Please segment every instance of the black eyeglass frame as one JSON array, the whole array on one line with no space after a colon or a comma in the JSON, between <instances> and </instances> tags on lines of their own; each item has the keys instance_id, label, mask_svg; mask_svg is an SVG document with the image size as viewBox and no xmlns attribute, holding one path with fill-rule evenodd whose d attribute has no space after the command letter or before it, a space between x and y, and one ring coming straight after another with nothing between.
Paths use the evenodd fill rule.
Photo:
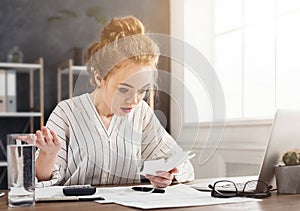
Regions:
<instances>
[{"instance_id":1,"label":"black eyeglass frame","mask_svg":"<svg viewBox=\"0 0 300 211\"><path fill-rule=\"evenodd\" d=\"M214 185L209 184L209 186L208 187L212 189L211 194L212 197L225 198L238 197L242 197L261 198L267 198L271 196L271 192L272 186L267 184L265 181L257 180L251 180L246 182L243 187L242 191L239 191L235 182L228 180L222 180L214 182ZM252 182L255 182L260 183L265 185L266 189L264 192L246 192L245 189L248 186L246 185ZM230 183L234 186L235 190L231 191L227 191L225 190L220 191L216 188L216 184L224 182ZM228 194L228 193L232 193L233 194Z\"/></svg>"}]
</instances>

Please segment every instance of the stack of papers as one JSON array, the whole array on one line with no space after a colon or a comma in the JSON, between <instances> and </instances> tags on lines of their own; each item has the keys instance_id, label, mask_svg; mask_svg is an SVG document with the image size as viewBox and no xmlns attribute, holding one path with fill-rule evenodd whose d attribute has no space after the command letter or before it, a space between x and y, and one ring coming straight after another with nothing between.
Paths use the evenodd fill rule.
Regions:
<instances>
[{"instance_id":1,"label":"stack of papers","mask_svg":"<svg viewBox=\"0 0 300 211\"><path fill-rule=\"evenodd\" d=\"M229 198L217 198L211 197L210 192L201 192L194 189L193 188L183 184L180 184L168 187L167 187L164 194L158 193L154 193L134 191L129 187L102 188L97 189L105 199L104 201L95 201L101 203L116 203L121 205L144 209L165 208L180 207L197 206L212 205L230 203L240 203L254 201L260 201L260 199L244 198L237 197Z\"/></svg>"},{"instance_id":2,"label":"stack of papers","mask_svg":"<svg viewBox=\"0 0 300 211\"><path fill-rule=\"evenodd\" d=\"M212 205L230 203L240 203L254 201L260 201L259 199L245 198L236 197L223 199L221 198L214 198L210 196L210 192L202 192L198 191L191 187L183 184L177 184L179 185L170 186L165 189L165 193L154 193L148 192L134 191L131 186L122 187L102 188L97 188L96 193L92 195L83 197L92 199L102 196L106 200L100 200L95 202L102 203L114 203L126 206L145 209L164 208L178 207L197 206ZM62 190L63 186L53 186L55 187L36 188L36 201L53 201L62 200L67 201L70 197L70 200L74 200L74 196L64 196ZM142 187L153 187L148 185Z\"/></svg>"}]
</instances>

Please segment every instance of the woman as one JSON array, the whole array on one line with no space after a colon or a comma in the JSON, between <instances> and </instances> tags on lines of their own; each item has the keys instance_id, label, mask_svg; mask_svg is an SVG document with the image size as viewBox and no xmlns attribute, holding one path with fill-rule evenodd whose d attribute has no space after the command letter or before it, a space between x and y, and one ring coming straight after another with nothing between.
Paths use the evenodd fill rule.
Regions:
<instances>
[{"instance_id":1,"label":"woman","mask_svg":"<svg viewBox=\"0 0 300 211\"><path fill-rule=\"evenodd\" d=\"M159 50L157 46L144 32L144 26L137 18L130 16L128 17L112 19L103 29L99 40L89 48L87 67L91 77L91 81L96 87L92 93L85 94L60 102L50 116L46 126L36 133L39 152L36 162L36 175L39 181L38 186L88 184L96 185L105 184L116 184L137 183L141 181L139 173L144 160L150 160L169 156L182 150L160 124L153 112L143 100L147 91L153 84L157 73L156 66L159 55ZM155 187L165 187L171 184L174 178L179 182L188 181L194 179L194 173L191 165L188 161L168 172L157 172L157 175L145 175Z\"/></svg>"}]
</instances>

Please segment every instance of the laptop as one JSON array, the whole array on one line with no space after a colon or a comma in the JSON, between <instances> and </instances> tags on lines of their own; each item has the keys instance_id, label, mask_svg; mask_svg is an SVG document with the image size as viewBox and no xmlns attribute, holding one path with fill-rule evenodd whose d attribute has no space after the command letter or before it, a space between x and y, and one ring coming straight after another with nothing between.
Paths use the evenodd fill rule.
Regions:
<instances>
[{"instance_id":1,"label":"laptop","mask_svg":"<svg viewBox=\"0 0 300 211\"><path fill-rule=\"evenodd\" d=\"M296 148L300 148L300 110L285 110L281 109L276 112L272 126L270 134L263 158L262 164L260 170L259 176L234 177L228 178L221 178L223 179L227 179L232 181L238 183L239 186L243 186L240 181L244 181L244 182L255 179L261 180L266 182L274 188L271 189L276 189L276 183L274 173L274 166L280 162L282 154L286 151L290 149ZM190 185L200 191L206 191L210 190L207 185L201 184ZM259 186L253 187L253 191L255 190L259 193L263 187ZM216 181L220 180L220 178L215 178L208 184L212 184ZM229 189L226 190L229 191Z\"/></svg>"}]
</instances>

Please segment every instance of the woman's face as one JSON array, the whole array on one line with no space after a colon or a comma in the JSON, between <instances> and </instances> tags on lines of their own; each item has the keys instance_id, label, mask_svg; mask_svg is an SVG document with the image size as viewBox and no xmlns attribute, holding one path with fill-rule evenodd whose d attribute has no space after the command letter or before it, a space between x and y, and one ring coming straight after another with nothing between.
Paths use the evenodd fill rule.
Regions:
<instances>
[{"instance_id":1,"label":"woman's face","mask_svg":"<svg viewBox=\"0 0 300 211\"><path fill-rule=\"evenodd\" d=\"M104 81L103 86L103 99L105 106L110 112L119 116L123 116L131 112L131 111L145 96L146 92L150 87L153 77L153 69L150 65L135 64L131 64L113 73Z\"/></svg>"}]
</instances>

